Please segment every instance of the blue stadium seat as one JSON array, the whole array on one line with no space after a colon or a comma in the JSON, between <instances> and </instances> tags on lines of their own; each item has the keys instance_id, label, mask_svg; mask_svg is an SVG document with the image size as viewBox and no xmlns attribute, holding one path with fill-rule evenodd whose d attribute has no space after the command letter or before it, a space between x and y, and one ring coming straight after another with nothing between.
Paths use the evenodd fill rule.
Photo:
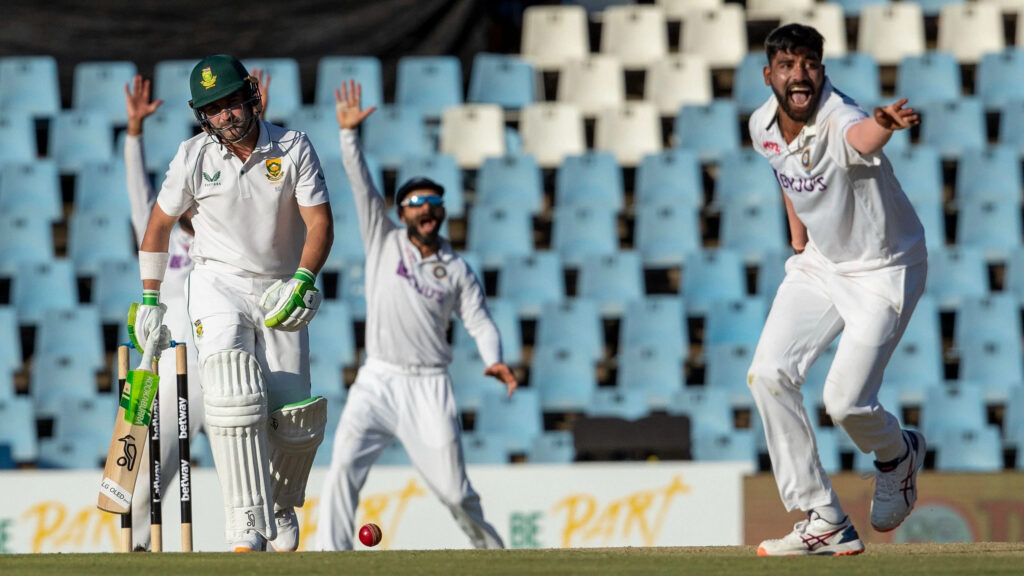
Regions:
<instances>
[{"instance_id":1,"label":"blue stadium seat","mask_svg":"<svg viewBox=\"0 0 1024 576\"><path fill-rule=\"evenodd\" d=\"M63 219L63 208L61 194L61 186L56 164L49 160L32 161L24 163L3 163L0 167L0 212L7 216L42 217L54 222Z\"/></svg>"},{"instance_id":2,"label":"blue stadium seat","mask_svg":"<svg viewBox=\"0 0 1024 576\"><path fill-rule=\"evenodd\" d=\"M684 203L678 203L667 200L640 204L636 208L635 233L635 247L642 256L644 266L652 268L680 266L683 262L687 254L701 250L701 228L698 208Z\"/></svg>"},{"instance_id":3,"label":"blue stadium seat","mask_svg":"<svg viewBox=\"0 0 1024 576\"><path fill-rule=\"evenodd\" d=\"M333 244L324 267L329 270L335 270L349 263L363 262L365 258L365 251L360 232L356 209L343 206L332 206L332 210L335 234Z\"/></svg>"},{"instance_id":4,"label":"blue stadium seat","mask_svg":"<svg viewBox=\"0 0 1024 576\"><path fill-rule=\"evenodd\" d=\"M253 58L244 60L243 64L251 74L256 67L262 70L271 77L268 96L269 102L266 113L266 119L279 125L286 122L289 116L297 109L302 106L301 83L298 61L288 57L277 58Z\"/></svg>"},{"instance_id":5,"label":"blue stadium seat","mask_svg":"<svg viewBox=\"0 0 1024 576\"><path fill-rule=\"evenodd\" d=\"M948 309L957 307L963 297L982 297L989 294L988 272L983 253L977 248L949 246L944 249L929 251L929 267L926 291L937 299L940 308Z\"/></svg>"},{"instance_id":6,"label":"blue stadium seat","mask_svg":"<svg viewBox=\"0 0 1024 576\"><path fill-rule=\"evenodd\" d=\"M724 390L735 396L744 395L749 396L749 390L747 386L747 374L753 358L755 346L739 344L720 344L705 347L705 388Z\"/></svg>"},{"instance_id":7,"label":"blue stadium seat","mask_svg":"<svg viewBox=\"0 0 1024 576\"><path fill-rule=\"evenodd\" d=\"M1018 248L1011 252L1010 256L1006 265L1005 274L1005 290L1020 300L1024 301L1024 249Z\"/></svg>"},{"instance_id":8,"label":"blue stadium seat","mask_svg":"<svg viewBox=\"0 0 1024 576\"><path fill-rule=\"evenodd\" d=\"M466 213L465 199L462 178L462 173L453 156L436 154L424 156L405 158L399 166L396 181L396 186L400 186L413 177L427 177L442 185L445 189L445 207L448 218L463 218Z\"/></svg>"},{"instance_id":9,"label":"blue stadium seat","mask_svg":"<svg viewBox=\"0 0 1024 576\"><path fill-rule=\"evenodd\" d=\"M674 395L685 387L686 381L682 362L676 350L668 345L649 345L633 346L619 352L618 359L617 388L623 392L630 391L639 394L640 401L645 408L664 409L669 405Z\"/></svg>"},{"instance_id":10,"label":"blue stadium seat","mask_svg":"<svg viewBox=\"0 0 1024 576\"><path fill-rule=\"evenodd\" d=\"M887 3L889 0L836 0L836 3L843 7L844 16L848 18L857 18L859 15L862 7L866 5L882 3Z\"/></svg>"},{"instance_id":11,"label":"blue stadium seat","mask_svg":"<svg viewBox=\"0 0 1024 576\"><path fill-rule=\"evenodd\" d=\"M886 368L885 380L901 386L925 386L940 382L944 380L940 318L937 300L926 293L919 299L912 316L896 349Z\"/></svg>"},{"instance_id":12,"label":"blue stadium seat","mask_svg":"<svg viewBox=\"0 0 1024 576\"><path fill-rule=\"evenodd\" d=\"M75 212L70 219L69 230L68 251L78 273L85 275L94 275L99 271L100 263L105 260L133 260L136 254L136 247L130 222L122 217L108 215L104 213Z\"/></svg>"},{"instance_id":13,"label":"blue stadium seat","mask_svg":"<svg viewBox=\"0 0 1024 576\"><path fill-rule=\"evenodd\" d=\"M317 69L316 84L314 101L317 106L333 107L335 102L334 95L335 90L340 88L341 84L350 80L354 80L361 85L361 103L364 109L374 106L381 106L385 100L383 94L381 64L379 59L374 56L324 56L319 59Z\"/></svg>"},{"instance_id":14,"label":"blue stadium seat","mask_svg":"<svg viewBox=\"0 0 1024 576\"><path fill-rule=\"evenodd\" d=\"M959 202L959 210L957 232L957 244L965 248L971 248L981 251L987 260L1005 260L1011 251L1020 246L1023 229L1020 210L1020 200L1016 198L994 197L968 197Z\"/></svg>"},{"instance_id":15,"label":"blue stadium seat","mask_svg":"<svg viewBox=\"0 0 1024 576\"><path fill-rule=\"evenodd\" d=\"M314 460L314 467L329 467L333 454L334 442L344 405L344 401L334 402L328 400L327 409L327 419L323 441L317 451ZM210 459L199 460L200 465L213 466L212 457L209 451L209 442L205 434L199 433L192 438L191 456L193 460L197 460L197 446L202 446L205 451L203 454Z\"/></svg>"},{"instance_id":16,"label":"blue stadium seat","mask_svg":"<svg viewBox=\"0 0 1024 576\"><path fill-rule=\"evenodd\" d=\"M701 432L692 437L692 454L695 461L733 461L754 462L757 455L754 436L752 430L740 429L727 432Z\"/></svg>"},{"instance_id":17,"label":"blue stadium seat","mask_svg":"<svg viewBox=\"0 0 1024 576\"><path fill-rule=\"evenodd\" d=\"M935 439L936 452L935 470L945 472L997 472L1003 470L1003 455L998 429L990 425L979 429L967 430L943 430Z\"/></svg>"},{"instance_id":18,"label":"blue stadium seat","mask_svg":"<svg viewBox=\"0 0 1024 576\"><path fill-rule=\"evenodd\" d=\"M21 369L22 365L22 348L16 310L10 306L0 306L0 399L8 397L14 394L13 383L2 379L11 373Z\"/></svg>"},{"instance_id":19,"label":"blue stadium seat","mask_svg":"<svg viewBox=\"0 0 1024 576\"><path fill-rule=\"evenodd\" d=\"M766 252L779 252L785 249L788 243L787 219L783 202L766 202L761 200L745 199L725 202L722 211L720 227L720 239L722 247L740 253L747 262L759 262Z\"/></svg>"},{"instance_id":20,"label":"blue stadium seat","mask_svg":"<svg viewBox=\"0 0 1024 576\"><path fill-rule=\"evenodd\" d=\"M81 62L74 66L72 92L72 107L77 111L94 111L104 115L108 122L120 125L127 124L124 90L126 85L130 84L137 71L136 65L130 61L107 61L105 62Z\"/></svg>"},{"instance_id":21,"label":"blue stadium seat","mask_svg":"<svg viewBox=\"0 0 1024 576\"><path fill-rule=\"evenodd\" d=\"M910 106L918 107L939 102L955 100L961 96L961 77L959 64L951 53L930 51L918 56L908 56L901 61L897 70L896 95L900 98L908 98Z\"/></svg>"},{"instance_id":22,"label":"blue stadium seat","mask_svg":"<svg viewBox=\"0 0 1024 576\"><path fill-rule=\"evenodd\" d=\"M356 342L351 315L347 305L343 302L327 300L323 302L317 314L318 322L309 323L309 329L310 350L316 352L325 358L339 363L344 366L350 366L356 363Z\"/></svg>"},{"instance_id":23,"label":"blue stadium seat","mask_svg":"<svg viewBox=\"0 0 1024 576\"><path fill-rule=\"evenodd\" d=\"M617 211L623 210L624 202L622 171L616 162L614 155L608 152L594 151L579 155L566 156L556 174L554 201L557 208L584 206L607 208Z\"/></svg>"},{"instance_id":24,"label":"blue stadium seat","mask_svg":"<svg viewBox=\"0 0 1024 576\"><path fill-rule=\"evenodd\" d=\"M530 377L530 386L540 391L542 409L546 412L580 412L586 409L597 386L594 362L582 349L563 343L556 346L535 346Z\"/></svg>"},{"instance_id":25,"label":"blue stadium seat","mask_svg":"<svg viewBox=\"0 0 1024 576\"><path fill-rule=\"evenodd\" d=\"M930 199L921 197L910 197L909 199L924 229L926 245L929 249L935 248L941 249L946 245L945 210L942 200L934 201Z\"/></svg>"},{"instance_id":26,"label":"blue stadium seat","mask_svg":"<svg viewBox=\"0 0 1024 576\"><path fill-rule=\"evenodd\" d=\"M146 119L142 138L145 151L145 166L148 171L161 175L165 174L181 143L191 138L194 134L192 122L186 117L179 113L168 108L161 107L158 111ZM122 133L122 138L119 142L118 157L123 159L123 137L125 133Z\"/></svg>"},{"instance_id":27,"label":"blue stadium seat","mask_svg":"<svg viewBox=\"0 0 1024 576\"><path fill-rule=\"evenodd\" d=\"M487 307L493 320L499 331L502 343L502 355L505 363L513 366L519 364L522 360L522 341L521 330L516 305L510 300L492 298L487 300ZM461 321L455 321L453 327L453 349L469 349L476 350L477 346L475 341L466 329Z\"/></svg>"},{"instance_id":28,"label":"blue stadium seat","mask_svg":"<svg viewBox=\"0 0 1024 576\"><path fill-rule=\"evenodd\" d=\"M99 263L98 271L92 281L92 302L98 311L100 319L103 323L112 324L120 324L124 322L131 303L140 299L141 295L139 291L139 266L135 260L104 260Z\"/></svg>"},{"instance_id":29,"label":"blue stadium seat","mask_svg":"<svg viewBox=\"0 0 1024 576\"><path fill-rule=\"evenodd\" d=\"M773 178L764 158L751 148L744 148L722 154L718 176L715 183L714 195L712 206L722 211L730 203L746 200L763 203L780 204L780 189L777 181Z\"/></svg>"},{"instance_id":30,"label":"blue stadium seat","mask_svg":"<svg viewBox=\"0 0 1024 576\"><path fill-rule=\"evenodd\" d=\"M78 305L77 284L71 261L64 259L47 262L28 262L22 263L12 281L11 302L17 309L20 324L36 324L42 320L46 311L55 308L73 308Z\"/></svg>"},{"instance_id":31,"label":"blue stadium seat","mask_svg":"<svg viewBox=\"0 0 1024 576\"><path fill-rule=\"evenodd\" d=\"M335 117L333 105L309 105L299 107L292 111L285 122L288 128L305 133L313 145L322 164L329 162L340 162L341 155L339 129Z\"/></svg>"},{"instance_id":32,"label":"blue stadium seat","mask_svg":"<svg viewBox=\"0 0 1024 576\"><path fill-rule=\"evenodd\" d=\"M365 264L361 261L348 263L340 268L339 273L338 299L346 303L353 320L358 321L365 321L366 315L365 272Z\"/></svg>"},{"instance_id":33,"label":"blue stadium seat","mask_svg":"<svg viewBox=\"0 0 1024 576\"><path fill-rule=\"evenodd\" d=\"M505 259L498 278L498 295L503 299L515 305L519 315L526 317L535 317L540 314L542 306L548 303L561 303L566 297L565 283L561 260L557 253L548 251L539 251L529 255L511 256Z\"/></svg>"},{"instance_id":34,"label":"blue stadium seat","mask_svg":"<svg viewBox=\"0 0 1024 576\"><path fill-rule=\"evenodd\" d=\"M624 250L607 255L586 257L580 266L578 282L578 297L596 300L603 316L622 316L628 302L642 298L645 294L644 275L640 256L637 252Z\"/></svg>"},{"instance_id":35,"label":"blue stadium seat","mask_svg":"<svg viewBox=\"0 0 1024 576\"><path fill-rule=\"evenodd\" d=\"M485 269L499 267L507 257L528 255L533 252L532 219L527 209L478 206L472 208L469 220L467 238L467 249L479 255Z\"/></svg>"},{"instance_id":36,"label":"blue stadium seat","mask_svg":"<svg viewBox=\"0 0 1024 576\"><path fill-rule=\"evenodd\" d=\"M59 170L65 173L86 170L97 164L112 160L114 156L113 137L113 128L106 116L102 112L69 110L57 114L51 122L49 129L49 157L56 161ZM123 108L123 91L121 98Z\"/></svg>"},{"instance_id":37,"label":"blue stadium seat","mask_svg":"<svg viewBox=\"0 0 1024 576\"><path fill-rule=\"evenodd\" d=\"M707 106L687 105L682 107L674 122L674 131L675 145L681 148L693 151L703 163L716 162L724 152L740 149L740 118L736 103L731 100L717 99Z\"/></svg>"},{"instance_id":38,"label":"blue stadium seat","mask_svg":"<svg viewBox=\"0 0 1024 576\"><path fill-rule=\"evenodd\" d=\"M29 463L38 459L38 446L36 432L36 423L31 399L24 396L18 396L9 398L0 398L0 420L4 421L4 426L0 427L0 445L9 445L12 458L16 463Z\"/></svg>"},{"instance_id":39,"label":"blue stadium seat","mask_svg":"<svg viewBox=\"0 0 1024 576\"><path fill-rule=\"evenodd\" d=\"M689 353L689 333L685 313L684 302L677 296L660 295L646 297L628 303L619 328L619 350L623 351L632 347L655 346L668 351L673 351L678 359L685 359Z\"/></svg>"},{"instance_id":40,"label":"blue stadium seat","mask_svg":"<svg viewBox=\"0 0 1024 576\"><path fill-rule=\"evenodd\" d=\"M1012 342L1021 337L1022 330L1020 301L1013 295L1005 293L995 293L983 298L964 298L956 313L954 328L954 346L966 345L972 339Z\"/></svg>"},{"instance_id":41,"label":"blue stadium seat","mask_svg":"<svg viewBox=\"0 0 1024 576\"><path fill-rule=\"evenodd\" d=\"M1017 150L1019 154L1024 154L1024 100L1020 101L1011 101L1004 105L1000 111L998 132L1000 144L1009 146Z\"/></svg>"},{"instance_id":42,"label":"blue stadium seat","mask_svg":"<svg viewBox=\"0 0 1024 576\"><path fill-rule=\"evenodd\" d=\"M91 363L74 356L59 355L55 356L40 354L34 356L33 367L30 377L30 393L37 418L59 418L68 411L67 402L72 398L91 399L99 396L96 381L96 372ZM110 419L104 426L109 442ZM117 399L111 397L111 405L116 408Z\"/></svg>"},{"instance_id":43,"label":"blue stadium seat","mask_svg":"<svg viewBox=\"0 0 1024 576\"><path fill-rule=\"evenodd\" d=\"M887 156L904 192L913 201L922 198L941 205L943 194L942 161L938 153L934 148L923 145L919 145L895 151L885 150Z\"/></svg>"},{"instance_id":44,"label":"blue stadium seat","mask_svg":"<svg viewBox=\"0 0 1024 576\"><path fill-rule=\"evenodd\" d=\"M595 301L579 298L573 298L558 303L550 302L544 304L537 322L535 343L539 347L555 348L561 346L571 348L593 361L599 361L604 355L603 327L598 305Z\"/></svg>"},{"instance_id":45,"label":"blue stadium seat","mask_svg":"<svg viewBox=\"0 0 1024 576\"><path fill-rule=\"evenodd\" d=\"M921 143L934 147L944 159L956 159L967 150L983 148L987 141L984 112L981 100L976 97L965 97L954 101L938 102L919 107L921 115ZM957 138L950 138L949 134L957 134Z\"/></svg>"},{"instance_id":46,"label":"blue stadium seat","mask_svg":"<svg viewBox=\"0 0 1024 576\"><path fill-rule=\"evenodd\" d=\"M110 161L94 165L78 174L75 179L74 194L74 205L76 211L90 212L103 212L110 216L118 216L130 219L130 210L131 206L127 189L125 167L124 161L120 159L115 159Z\"/></svg>"},{"instance_id":47,"label":"blue stadium seat","mask_svg":"<svg viewBox=\"0 0 1024 576\"><path fill-rule=\"evenodd\" d=\"M731 432L734 428L734 410L731 395L728 391L702 386L687 386L672 396L667 411L669 415L686 415L690 420L692 434L706 432Z\"/></svg>"},{"instance_id":48,"label":"blue stadium seat","mask_svg":"<svg viewBox=\"0 0 1024 576\"><path fill-rule=\"evenodd\" d=\"M687 255L683 272L683 280L681 284L682 295L686 302L688 312L701 316L707 312L710 302L717 300L733 300L743 298L746 293L746 283L744 266L740 254L730 250L721 248L704 250Z\"/></svg>"},{"instance_id":49,"label":"blue stadium seat","mask_svg":"<svg viewBox=\"0 0 1024 576\"><path fill-rule=\"evenodd\" d=\"M497 388L484 391L481 398L480 410L476 414L475 432L503 434L506 438L510 449L515 452L523 452L530 447L534 439L543 432L543 425L539 394L535 386L530 388L519 388L510 399L505 391Z\"/></svg>"},{"instance_id":50,"label":"blue stadium seat","mask_svg":"<svg viewBox=\"0 0 1024 576\"><path fill-rule=\"evenodd\" d=\"M588 417L603 418L620 418L626 420L637 420L647 416L649 412L647 401L644 392L640 390L605 387L595 390L590 403L585 409L585 413Z\"/></svg>"},{"instance_id":51,"label":"blue stadium seat","mask_svg":"<svg viewBox=\"0 0 1024 576\"><path fill-rule=\"evenodd\" d=\"M378 159L384 167L397 168L407 158L433 155L435 148L427 134L422 113L418 109L408 106L382 106L367 118L362 125L363 150Z\"/></svg>"},{"instance_id":52,"label":"blue stadium seat","mask_svg":"<svg viewBox=\"0 0 1024 576\"><path fill-rule=\"evenodd\" d=\"M733 98L736 102L740 113L744 115L749 115L766 102L769 97L773 95L772 89L764 83L763 69L768 62L764 51L756 51L747 53L736 69L734 75Z\"/></svg>"},{"instance_id":53,"label":"blue stadium seat","mask_svg":"<svg viewBox=\"0 0 1024 576\"><path fill-rule=\"evenodd\" d=\"M321 164L331 201L332 209L341 208L354 210L355 206L352 188L341 162L328 162ZM385 194L383 172L380 163L373 155L363 155L372 182L379 193Z\"/></svg>"},{"instance_id":54,"label":"blue stadium seat","mask_svg":"<svg viewBox=\"0 0 1024 576\"><path fill-rule=\"evenodd\" d=\"M920 416L920 427L927 438L938 438L942 430L980 430L988 424L982 388L974 383L955 382L941 387L930 388L926 393Z\"/></svg>"},{"instance_id":55,"label":"blue stadium seat","mask_svg":"<svg viewBox=\"0 0 1024 576\"><path fill-rule=\"evenodd\" d=\"M442 111L447 107L462 105L462 73L460 61L455 56L404 56L398 60L395 103L400 106L410 106L419 110L424 116L436 118L441 116Z\"/></svg>"},{"instance_id":56,"label":"blue stadium seat","mask_svg":"<svg viewBox=\"0 0 1024 576\"><path fill-rule=\"evenodd\" d=\"M976 69L975 92L979 97L987 110L994 111L1012 103L1019 103L1021 94L1024 93L1024 47L1011 47L1002 52L984 54Z\"/></svg>"},{"instance_id":57,"label":"blue stadium seat","mask_svg":"<svg viewBox=\"0 0 1024 576\"><path fill-rule=\"evenodd\" d=\"M555 216L552 233L552 246L561 256L566 267L578 267L589 256L609 255L615 253L618 249L617 221L615 211L611 208L596 206L559 206L554 209Z\"/></svg>"},{"instance_id":58,"label":"blue stadium seat","mask_svg":"<svg viewBox=\"0 0 1024 576\"><path fill-rule=\"evenodd\" d=\"M154 99L162 99L168 112L176 113L196 124L194 113L187 103L191 100L190 83L191 72L200 58L189 59L159 60L154 66L152 93Z\"/></svg>"},{"instance_id":59,"label":"blue stadium seat","mask_svg":"<svg viewBox=\"0 0 1024 576\"><path fill-rule=\"evenodd\" d=\"M766 252L762 257L758 267L758 272L756 280L756 294L762 297L767 298L769 302L773 301L778 289L782 282L785 276L785 262L792 255L792 251L784 250L772 252Z\"/></svg>"},{"instance_id":60,"label":"blue stadium seat","mask_svg":"<svg viewBox=\"0 0 1024 576\"><path fill-rule=\"evenodd\" d=\"M321 352L311 340L311 349L309 355L311 391L310 396L322 396L330 403L343 403L347 397L347 389L344 382L342 363L328 353Z\"/></svg>"},{"instance_id":61,"label":"blue stadium seat","mask_svg":"<svg viewBox=\"0 0 1024 576\"><path fill-rule=\"evenodd\" d=\"M743 344L756 345L768 314L768 304L765 298L754 296L735 300L720 300L711 302L706 316L704 334L704 345L729 344Z\"/></svg>"},{"instance_id":62,"label":"blue stadium seat","mask_svg":"<svg viewBox=\"0 0 1024 576\"><path fill-rule=\"evenodd\" d=\"M527 61L515 56L480 52L476 54L473 61L468 92L468 102L473 103L490 103L499 105L506 109L513 109L517 110L534 102L536 98L535 73L533 66Z\"/></svg>"},{"instance_id":63,"label":"blue stadium seat","mask_svg":"<svg viewBox=\"0 0 1024 576\"><path fill-rule=\"evenodd\" d=\"M527 461L531 463L567 464L575 461L575 446L572 432L568 430L558 430L556 431L544 432L535 437L527 453Z\"/></svg>"},{"instance_id":64,"label":"blue stadium seat","mask_svg":"<svg viewBox=\"0 0 1024 576\"><path fill-rule=\"evenodd\" d=\"M660 204L665 203L681 204L698 209L703 205L704 199L702 177L699 163L693 151L671 148L658 153L645 156L636 170L635 189L635 202L641 206L654 203Z\"/></svg>"},{"instance_id":65,"label":"blue stadium seat","mask_svg":"<svg viewBox=\"0 0 1024 576\"><path fill-rule=\"evenodd\" d=\"M32 118L27 114L12 112L0 112L0 157L6 162L30 162L35 160L37 156L37 144L35 126ZM2 102L0 102L0 110L2 110Z\"/></svg>"},{"instance_id":66,"label":"blue stadium seat","mask_svg":"<svg viewBox=\"0 0 1024 576\"><path fill-rule=\"evenodd\" d=\"M503 465L509 463L510 453L504 436L500 434L492 434L473 432L462 434L461 440L465 464L480 465Z\"/></svg>"},{"instance_id":67,"label":"blue stadium seat","mask_svg":"<svg viewBox=\"0 0 1024 576\"><path fill-rule=\"evenodd\" d=\"M563 0L562 5L575 5L583 7L592 18L600 13L608 7L624 5L635 4L636 0Z\"/></svg>"},{"instance_id":68,"label":"blue stadium seat","mask_svg":"<svg viewBox=\"0 0 1024 576\"><path fill-rule=\"evenodd\" d=\"M878 63L872 55L859 52L848 52L843 56L823 59L824 64L829 78L835 88L852 98L861 106L869 109L881 101L881 86Z\"/></svg>"},{"instance_id":69,"label":"blue stadium seat","mask_svg":"<svg viewBox=\"0 0 1024 576\"><path fill-rule=\"evenodd\" d=\"M1005 404L1005 410L1003 419L1004 427L1004 436L1009 440L1024 440L1024 387L1017 387L1011 391ZM1018 443L1018 455L1022 452L1021 448L1024 448L1024 444Z\"/></svg>"},{"instance_id":70,"label":"blue stadium seat","mask_svg":"<svg viewBox=\"0 0 1024 576\"><path fill-rule=\"evenodd\" d=\"M449 367L456 404L459 411L475 412L479 410L482 396L485 391L493 389L500 390L504 388L497 380L484 375L485 365L476 347L452 347L452 361Z\"/></svg>"},{"instance_id":71,"label":"blue stadium seat","mask_svg":"<svg viewBox=\"0 0 1024 576\"><path fill-rule=\"evenodd\" d=\"M118 409L117 395L113 394L74 396L67 399L63 410L54 418L53 435L46 444L40 443L40 459L47 465L57 464L60 468L95 468L104 464L110 441L110 424ZM61 456L55 458L55 453Z\"/></svg>"},{"instance_id":72,"label":"blue stadium seat","mask_svg":"<svg viewBox=\"0 0 1024 576\"><path fill-rule=\"evenodd\" d=\"M101 370L105 367L103 332L100 316L96 307L91 305L80 305L74 308L46 310L42 323L36 328L34 354L52 357L71 357L82 362L82 365L94 370ZM45 366L35 365L44 370ZM123 311L127 315L127 307Z\"/></svg>"},{"instance_id":73,"label":"blue stadium seat","mask_svg":"<svg viewBox=\"0 0 1024 576\"><path fill-rule=\"evenodd\" d=\"M476 186L476 203L493 207L507 207L520 206L529 210L531 214L537 215L543 210L544 202L543 173L532 155L523 154L487 158L478 170Z\"/></svg>"},{"instance_id":74,"label":"blue stadium seat","mask_svg":"<svg viewBox=\"0 0 1024 576\"><path fill-rule=\"evenodd\" d=\"M9 114L22 114L34 117L50 118L58 114L61 108L61 96L56 59L48 54L40 56L5 56L0 59L0 113ZM32 90L26 90L25 86L31 86Z\"/></svg>"},{"instance_id":75,"label":"blue stadium seat","mask_svg":"<svg viewBox=\"0 0 1024 576\"><path fill-rule=\"evenodd\" d=\"M51 262L54 258L53 235L51 223L45 218L33 217L18 217L0 216L0 270L4 275L13 276L21 264L37 262Z\"/></svg>"},{"instance_id":76,"label":"blue stadium seat","mask_svg":"<svg viewBox=\"0 0 1024 576\"><path fill-rule=\"evenodd\" d=\"M957 165L955 194L961 202L973 199L989 199L993 198L1020 201L1020 183L1022 176L1019 153L1011 147L1001 145L964 151Z\"/></svg>"}]
</instances>

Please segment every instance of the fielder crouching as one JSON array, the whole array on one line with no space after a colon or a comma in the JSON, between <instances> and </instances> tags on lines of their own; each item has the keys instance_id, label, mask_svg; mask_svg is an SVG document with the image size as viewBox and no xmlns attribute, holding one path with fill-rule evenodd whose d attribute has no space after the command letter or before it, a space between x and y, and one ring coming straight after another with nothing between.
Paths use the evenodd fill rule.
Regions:
<instances>
[{"instance_id":1,"label":"fielder crouching","mask_svg":"<svg viewBox=\"0 0 1024 576\"><path fill-rule=\"evenodd\" d=\"M238 60L223 54L202 59L190 76L191 106L204 131L183 143L171 163L148 224L139 257L145 300L135 321L140 340L163 319L158 290L166 268L169 233L180 216L189 211L196 236L190 255L195 263L187 284L187 305L199 358L208 433L223 496L227 540L234 551L263 550L268 540L275 551L298 549L298 524L294 507L303 505L306 483L316 450L323 438L327 403L322 397L310 398L308 324L317 311L321 296L313 284L333 242L333 223L324 177L315 151L305 135L261 121L259 85Z\"/></svg>"}]
</instances>

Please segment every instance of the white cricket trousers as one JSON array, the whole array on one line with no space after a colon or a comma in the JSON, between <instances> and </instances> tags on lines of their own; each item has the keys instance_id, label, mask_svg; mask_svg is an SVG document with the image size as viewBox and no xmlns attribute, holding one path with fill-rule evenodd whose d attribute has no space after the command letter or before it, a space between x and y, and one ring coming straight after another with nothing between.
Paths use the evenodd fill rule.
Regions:
<instances>
[{"instance_id":1,"label":"white cricket trousers","mask_svg":"<svg viewBox=\"0 0 1024 576\"><path fill-rule=\"evenodd\" d=\"M461 443L461 429L455 405L450 376L445 368L405 368L369 358L360 369L348 396L336 433L330 467L321 492L318 533L318 548L322 550L352 550L355 527L355 517L360 491L371 467L382 451L396 437L402 442L413 464L433 492L450 511L475 548L503 548L502 541L492 526L485 521L479 499L466 474Z\"/></svg>"},{"instance_id":2,"label":"white cricket trousers","mask_svg":"<svg viewBox=\"0 0 1024 576\"><path fill-rule=\"evenodd\" d=\"M847 433L861 452L870 453L881 450L898 455L903 441L898 420L877 401L883 372L906 327L925 285L928 264L923 262L906 268L898 267L842 275L811 246L803 254L791 257L786 263L786 275L773 302L748 374L748 383L762 420L771 462L782 500L788 511L797 509L807 511L839 502L818 456L813 429L803 404L801 389L810 366L826 347L842 332L834 360L824 383L823 400L828 415Z\"/></svg>"}]
</instances>

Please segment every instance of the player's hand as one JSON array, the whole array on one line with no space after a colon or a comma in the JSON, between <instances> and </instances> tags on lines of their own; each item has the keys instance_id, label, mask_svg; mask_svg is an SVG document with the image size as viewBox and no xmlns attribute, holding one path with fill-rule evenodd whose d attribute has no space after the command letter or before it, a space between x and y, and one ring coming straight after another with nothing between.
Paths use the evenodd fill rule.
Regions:
<instances>
[{"instance_id":1,"label":"player's hand","mask_svg":"<svg viewBox=\"0 0 1024 576\"><path fill-rule=\"evenodd\" d=\"M143 347L143 343L148 344L151 335L158 332L163 323L163 319L167 309L166 304L159 303L159 290L144 290L142 305L133 303L129 311L127 329L132 344L142 353L147 352Z\"/></svg>"},{"instance_id":2,"label":"player's hand","mask_svg":"<svg viewBox=\"0 0 1024 576\"><path fill-rule=\"evenodd\" d=\"M887 106L874 108L874 119L882 128L893 131L912 127L920 123L920 118L913 108L902 108L909 101L905 98Z\"/></svg>"},{"instance_id":3,"label":"player's hand","mask_svg":"<svg viewBox=\"0 0 1024 576\"><path fill-rule=\"evenodd\" d=\"M260 118L265 119L267 110L269 105L269 88L271 79L271 75L266 71L260 68L254 68L251 73L256 79L261 100Z\"/></svg>"},{"instance_id":4,"label":"player's hand","mask_svg":"<svg viewBox=\"0 0 1024 576\"><path fill-rule=\"evenodd\" d=\"M264 325L268 327L289 332L297 331L308 324L316 314L321 301L321 295L314 284L315 276L308 270L300 268L291 279L286 281L278 280L265 291L259 304L266 312Z\"/></svg>"},{"instance_id":5,"label":"player's hand","mask_svg":"<svg viewBox=\"0 0 1024 576\"><path fill-rule=\"evenodd\" d=\"M163 104L162 100L151 101L151 81L135 74L131 83L125 84L126 109L128 120L128 134L137 136L141 134L143 120L155 112Z\"/></svg>"},{"instance_id":6,"label":"player's hand","mask_svg":"<svg viewBox=\"0 0 1024 576\"><path fill-rule=\"evenodd\" d=\"M349 80L348 86L343 82L340 89L335 89L336 111L336 115L340 128L345 129L354 129L359 126L366 117L376 110L376 107L372 107L366 110L362 110L361 105L361 84L357 83L353 80Z\"/></svg>"},{"instance_id":7,"label":"player's hand","mask_svg":"<svg viewBox=\"0 0 1024 576\"><path fill-rule=\"evenodd\" d=\"M491 365L484 370L484 375L495 378L505 384L507 388L507 397L511 397L514 392L518 387L518 383L510 368L505 364L500 362Z\"/></svg>"},{"instance_id":8,"label":"player's hand","mask_svg":"<svg viewBox=\"0 0 1024 576\"><path fill-rule=\"evenodd\" d=\"M146 347L144 352L138 370L153 371L152 366L153 362L159 360L163 351L167 349L171 346L171 332L167 326L161 324L154 330L150 331L146 343Z\"/></svg>"}]
</instances>

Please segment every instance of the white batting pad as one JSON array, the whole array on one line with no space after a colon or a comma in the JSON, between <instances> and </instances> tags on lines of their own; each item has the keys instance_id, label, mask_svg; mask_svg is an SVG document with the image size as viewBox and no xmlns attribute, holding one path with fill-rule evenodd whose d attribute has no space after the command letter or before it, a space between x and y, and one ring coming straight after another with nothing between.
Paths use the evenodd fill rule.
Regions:
<instances>
[{"instance_id":1,"label":"white batting pad","mask_svg":"<svg viewBox=\"0 0 1024 576\"><path fill-rule=\"evenodd\" d=\"M291 507L300 507L304 504L305 490L308 477L317 449L324 437L327 415L327 399L318 396L301 402L285 406L270 414L270 469L274 492L275 510Z\"/></svg>"},{"instance_id":2,"label":"white batting pad","mask_svg":"<svg viewBox=\"0 0 1024 576\"><path fill-rule=\"evenodd\" d=\"M271 541L276 537L276 525L274 521L270 488L270 469L267 442L267 391L259 365L253 355L241 350L224 350L208 357L201 368L209 440L225 503L226 537L229 542L236 540L247 530L255 530Z\"/></svg>"}]
</instances>

